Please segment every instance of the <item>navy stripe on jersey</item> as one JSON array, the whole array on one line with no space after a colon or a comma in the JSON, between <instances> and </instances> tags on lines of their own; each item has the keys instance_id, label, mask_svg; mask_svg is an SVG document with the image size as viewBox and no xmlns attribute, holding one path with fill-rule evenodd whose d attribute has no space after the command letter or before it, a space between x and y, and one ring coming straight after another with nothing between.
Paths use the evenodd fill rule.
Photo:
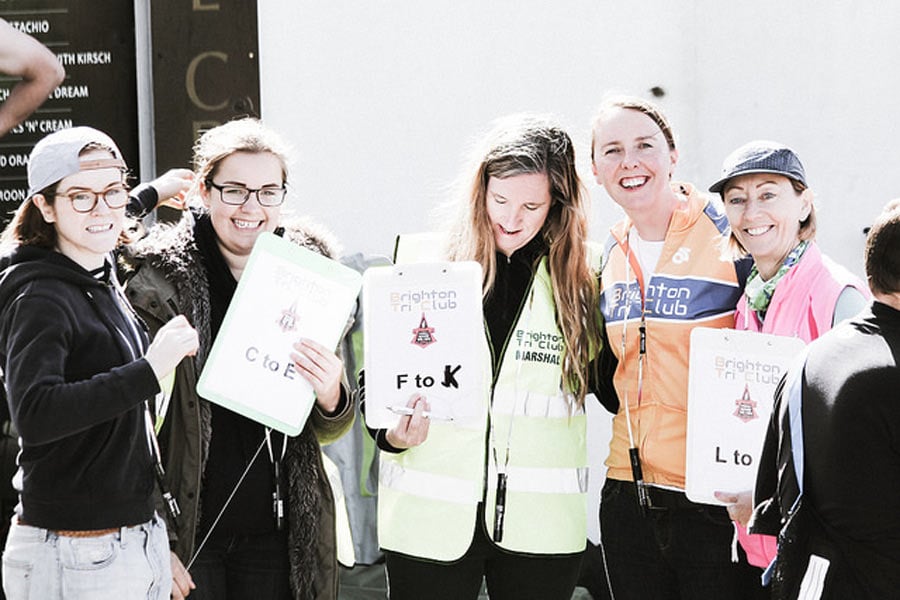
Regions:
<instances>
[{"instance_id":1,"label":"navy stripe on jersey","mask_svg":"<svg viewBox=\"0 0 900 600\"><path fill-rule=\"evenodd\" d=\"M704 213L716 226L720 234L724 234L729 225L726 216L715 202L711 201L704 207Z\"/></svg>"},{"instance_id":2,"label":"navy stripe on jersey","mask_svg":"<svg viewBox=\"0 0 900 600\"><path fill-rule=\"evenodd\" d=\"M652 278L647 286L646 313L647 318L678 321L705 319L716 317L733 311L740 296L740 289L733 283L694 277L680 278L657 275ZM641 313L641 301L639 287L635 280L626 285L623 281L606 286L601 296L600 303L601 310L607 323L622 321L626 318L637 319Z\"/></svg>"}]
</instances>

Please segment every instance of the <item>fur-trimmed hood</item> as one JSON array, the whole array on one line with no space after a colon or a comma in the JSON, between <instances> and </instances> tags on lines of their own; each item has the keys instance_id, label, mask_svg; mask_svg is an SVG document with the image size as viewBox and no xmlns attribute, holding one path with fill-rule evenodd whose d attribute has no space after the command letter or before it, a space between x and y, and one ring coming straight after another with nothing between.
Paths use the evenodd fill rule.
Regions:
<instances>
[{"instance_id":1,"label":"fur-trimmed hood","mask_svg":"<svg viewBox=\"0 0 900 600\"><path fill-rule=\"evenodd\" d=\"M200 336L200 350L194 360L199 372L205 364L206 354L211 345L209 317L208 282L194 235L194 228L198 219L209 213L204 210L193 210L185 212L181 220L172 224L160 224L153 228L148 235L137 242L124 248L120 255L120 267L126 280L144 264L162 272L174 288L180 312L187 314ZM341 250L336 238L323 226L307 218L290 217L275 229L275 233L296 244L329 258L338 259Z\"/></svg>"},{"instance_id":2,"label":"fur-trimmed hood","mask_svg":"<svg viewBox=\"0 0 900 600\"><path fill-rule=\"evenodd\" d=\"M196 531L199 520L201 488L212 430L210 404L196 394L196 382L205 362L211 343L209 283L206 269L195 238L195 226L205 213L191 210L176 224L155 226L148 236L128 248L120 257L125 278L131 278L125 294L154 332L176 314L184 314L199 333L200 348L192 363L185 361L178 368L172 399L160 439L163 448L167 483L182 508L175 550L185 563L194 551ZM352 406L348 403L340 416L325 418L315 407L301 434L289 439L284 464L288 487L287 512L291 588L296 599L334 600L337 592L337 564L334 546L334 506L317 439L334 439L349 427L353 419ZM332 236L324 228L306 220L289 218L274 232L301 246L330 258L336 258L339 250Z\"/></svg>"}]
</instances>

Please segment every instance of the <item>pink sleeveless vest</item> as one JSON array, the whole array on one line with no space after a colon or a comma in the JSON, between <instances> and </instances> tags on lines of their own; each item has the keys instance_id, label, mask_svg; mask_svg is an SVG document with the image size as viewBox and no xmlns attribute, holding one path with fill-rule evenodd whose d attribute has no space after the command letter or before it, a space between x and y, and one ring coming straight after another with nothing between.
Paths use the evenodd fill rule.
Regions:
<instances>
[{"instance_id":1,"label":"pink sleeveless vest","mask_svg":"<svg viewBox=\"0 0 900 600\"><path fill-rule=\"evenodd\" d=\"M831 329L837 300L843 290L847 287L855 288L868 298L870 292L859 279L847 270L822 254L814 241L807 249L799 262L778 282L763 323L760 322L755 312L748 308L746 295L742 295L736 309L735 329L753 331L800 338L808 343ZM766 568L777 554L777 539L773 536L748 533L745 527L736 524L739 540L747 555L749 564Z\"/></svg>"}]
</instances>

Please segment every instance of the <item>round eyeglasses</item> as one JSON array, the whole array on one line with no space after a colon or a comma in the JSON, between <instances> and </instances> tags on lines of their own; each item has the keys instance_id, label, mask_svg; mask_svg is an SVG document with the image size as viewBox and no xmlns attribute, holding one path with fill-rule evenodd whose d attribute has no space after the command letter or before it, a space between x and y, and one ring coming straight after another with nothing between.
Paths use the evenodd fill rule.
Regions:
<instances>
[{"instance_id":1,"label":"round eyeglasses","mask_svg":"<svg viewBox=\"0 0 900 600\"><path fill-rule=\"evenodd\" d=\"M96 192L92 190L82 189L65 193L60 193L54 194L58 197L65 197L69 199L75 212L82 213L90 213L96 206L100 197L110 209L119 209L125 206L129 200L128 190L124 187L118 187L109 188L100 192Z\"/></svg>"},{"instance_id":2,"label":"round eyeglasses","mask_svg":"<svg viewBox=\"0 0 900 600\"><path fill-rule=\"evenodd\" d=\"M219 191L223 203L237 206L242 205L247 202L252 194L255 194L259 204L264 207L272 207L282 205L286 194L286 187L268 187L253 189L242 186L232 185L218 185L211 181L206 181L207 185Z\"/></svg>"}]
</instances>

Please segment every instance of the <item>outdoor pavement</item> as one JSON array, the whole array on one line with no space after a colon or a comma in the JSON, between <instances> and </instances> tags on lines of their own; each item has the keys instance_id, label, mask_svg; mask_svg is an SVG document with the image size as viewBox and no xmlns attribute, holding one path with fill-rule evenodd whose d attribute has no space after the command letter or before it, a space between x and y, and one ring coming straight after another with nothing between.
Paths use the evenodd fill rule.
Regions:
<instances>
[{"instance_id":1,"label":"outdoor pavement","mask_svg":"<svg viewBox=\"0 0 900 600\"><path fill-rule=\"evenodd\" d=\"M341 585L339 600L386 600L386 590L383 563L373 565L358 565L350 569L341 567ZM592 596L583 588L576 588L571 600L592 600ZM489 599L484 588L479 596L480 600Z\"/></svg>"}]
</instances>

